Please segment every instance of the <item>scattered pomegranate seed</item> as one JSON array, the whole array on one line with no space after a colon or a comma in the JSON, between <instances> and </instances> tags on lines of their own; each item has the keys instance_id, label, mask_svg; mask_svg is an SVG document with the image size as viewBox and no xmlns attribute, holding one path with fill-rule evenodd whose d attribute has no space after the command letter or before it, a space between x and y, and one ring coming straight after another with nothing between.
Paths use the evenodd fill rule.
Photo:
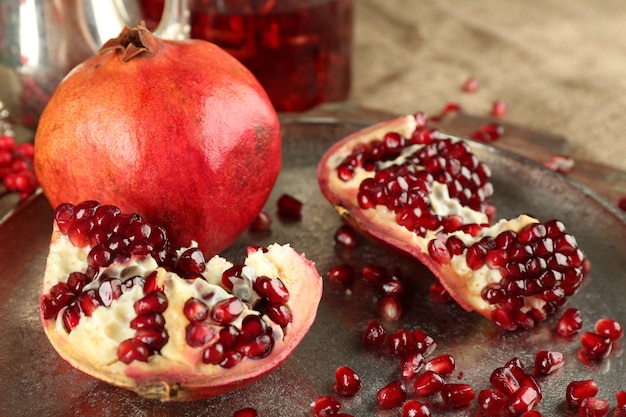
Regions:
<instances>
[{"instance_id":1,"label":"scattered pomegranate seed","mask_svg":"<svg viewBox=\"0 0 626 417\"><path fill-rule=\"evenodd\" d=\"M382 346L385 342L386 335L386 331L382 325L376 320L371 320L368 324L362 335L362 341L364 345L368 346L372 346L378 348Z\"/></svg>"},{"instance_id":2,"label":"scattered pomegranate seed","mask_svg":"<svg viewBox=\"0 0 626 417\"><path fill-rule=\"evenodd\" d=\"M475 92L478 91L478 90L480 86L478 80L473 76L471 76L466 79L462 86L462 91L469 93Z\"/></svg>"},{"instance_id":3,"label":"scattered pomegranate seed","mask_svg":"<svg viewBox=\"0 0 626 417\"><path fill-rule=\"evenodd\" d=\"M328 275L330 282L336 285L345 286L351 285L354 281L355 273L354 268L348 264L342 264L329 268Z\"/></svg>"},{"instance_id":4,"label":"scattered pomegranate seed","mask_svg":"<svg viewBox=\"0 0 626 417\"><path fill-rule=\"evenodd\" d=\"M560 352L543 350L538 352L535 358L535 373L538 375L547 375L551 374L555 372L559 369L563 367L564 363L564 355Z\"/></svg>"},{"instance_id":5,"label":"scattered pomegranate seed","mask_svg":"<svg viewBox=\"0 0 626 417\"><path fill-rule=\"evenodd\" d=\"M298 219L301 217L301 213L303 205L303 203L294 197L288 194L282 194L278 199L276 204L277 204L278 215L284 218L289 219Z\"/></svg>"},{"instance_id":6,"label":"scattered pomegranate seed","mask_svg":"<svg viewBox=\"0 0 626 417\"><path fill-rule=\"evenodd\" d=\"M392 381L383 387L378 391L376 396L377 402L381 407L390 409L391 408L395 408L401 406L406 400L407 395L406 390L402 382L398 381Z\"/></svg>"},{"instance_id":7,"label":"scattered pomegranate seed","mask_svg":"<svg viewBox=\"0 0 626 417\"><path fill-rule=\"evenodd\" d=\"M562 315L559 319L556 326L556 331L558 335L565 337L571 336L575 334L582 328L583 324L583 320L582 313L578 309L574 308L568 308Z\"/></svg>"},{"instance_id":8,"label":"scattered pomegranate seed","mask_svg":"<svg viewBox=\"0 0 626 417\"><path fill-rule=\"evenodd\" d=\"M233 417L258 417L258 413L255 408L248 407L244 408L237 411L233 414Z\"/></svg>"},{"instance_id":9,"label":"scattered pomegranate seed","mask_svg":"<svg viewBox=\"0 0 626 417\"><path fill-rule=\"evenodd\" d=\"M427 405L415 399L411 399L404 403L402 408L402 412L401 417L431 417L432 415L430 410Z\"/></svg>"},{"instance_id":10,"label":"scattered pomegranate seed","mask_svg":"<svg viewBox=\"0 0 626 417\"><path fill-rule=\"evenodd\" d=\"M402 301L398 297L390 296L385 296L380 300L379 305L379 310L381 315L384 320L389 321L397 321L401 318L403 309Z\"/></svg>"},{"instance_id":11,"label":"scattered pomegranate seed","mask_svg":"<svg viewBox=\"0 0 626 417\"><path fill-rule=\"evenodd\" d=\"M595 397L588 397L583 399L579 407L579 415L583 417L603 417L608 413L609 409L609 404L607 400Z\"/></svg>"},{"instance_id":12,"label":"scattered pomegranate seed","mask_svg":"<svg viewBox=\"0 0 626 417\"><path fill-rule=\"evenodd\" d=\"M592 359L601 359L606 357L612 352L612 340L607 336L598 334L593 332L587 331L582 334L580 338L584 353Z\"/></svg>"},{"instance_id":13,"label":"scattered pomegranate seed","mask_svg":"<svg viewBox=\"0 0 626 417\"><path fill-rule=\"evenodd\" d=\"M567 175L573 170L575 163L572 157L565 155L553 155L549 160L544 163L544 166L554 171Z\"/></svg>"},{"instance_id":14,"label":"scattered pomegranate seed","mask_svg":"<svg viewBox=\"0 0 626 417\"><path fill-rule=\"evenodd\" d=\"M334 390L343 395L348 396L353 396L357 394L360 390L362 385L361 379L355 371L350 368L346 366L342 366L336 369L335 376L335 383Z\"/></svg>"},{"instance_id":15,"label":"scattered pomegranate seed","mask_svg":"<svg viewBox=\"0 0 626 417\"><path fill-rule=\"evenodd\" d=\"M434 281L429 287L429 294L430 298L438 302L443 303L447 303L451 301L451 297L447 290L443 287L439 281Z\"/></svg>"},{"instance_id":16,"label":"scattered pomegranate seed","mask_svg":"<svg viewBox=\"0 0 626 417\"><path fill-rule=\"evenodd\" d=\"M255 231L265 231L271 229L272 220L271 216L265 211L260 211L250 225L250 230Z\"/></svg>"},{"instance_id":17,"label":"scattered pomegranate seed","mask_svg":"<svg viewBox=\"0 0 626 417\"><path fill-rule=\"evenodd\" d=\"M510 412L514 415L520 415L532 409L537 403L540 399L538 391L532 387L528 386L522 386L516 391L508 397L508 408Z\"/></svg>"},{"instance_id":18,"label":"scattered pomegranate seed","mask_svg":"<svg viewBox=\"0 0 626 417\"><path fill-rule=\"evenodd\" d=\"M325 417L336 416L339 412L341 408L341 403L335 398L331 396L325 395L317 398L312 405L312 410L315 417Z\"/></svg>"},{"instance_id":19,"label":"scattered pomegranate seed","mask_svg":"<svg viewBox=\"0 0 626 417\"><path fill-rule=\"evenodd\" d=\"M462 111L462 107L459 103L447 103L442 110L442 115L447 115L451 113L457 113L461 111Z\"/></svg>"},{"instance_id":20,"label":"scattered pomegranate seed","mask_svg":"<svg viewBox=\"0 0 626 417\"><path fill-rule=\"evenodd\" d=\"M424 369L426 371L432 371L442 376L449 375L454 372L455 368L455 361L453 357L449 354L441 354L426 362Z\"/></svg>"},{"instance_id":21,"label":"scattered pomegranate seed","mask_svg":"<svg viewBox=\"0 0 626 417\"><path fill-rule=\"evenodd\" d=\"M381 266L372 264L368 264L363 266L361 270L361 278L367 283L371 285L378 285L386 279L388 272L386 268Z\"/></svg>"},{"instance_id":22,"label":"scattered pomegranate seed","mask_svg":"<svg viewBox=\"0 0 626 417\"><path fill-rule=\"evenodd\" d=\"M508 110L508 107L506 103L502 100L495 100L492 105L491 114L494 117L498 118L503 117L507 114Z\"/></svg>"},{"instance_id":23,"label":"scattered pomegranate seed","mask_svg":"<svg viewBox=\"0 0 626 417\"><path fill-rule=\"evenodd\" d=\"M414 387L415 395L419 397L431 395L440 391L445 384L444 379L438 374L432 371L425 371L425 372L417 376L414 382Z\"/></svg>"},{"instance_id":24,"label":"scattered pomegranate seed","mask_svg":"<svg viewBox=\"0 0 626 417\"><path fill-rule=\"evenodd\" d=\"M420 329L416 329L411 332L411 337L414 349L425 357L430 355L434 351L436 347L436 343L434 339Z\"/></svg>"},{"instance_id":25,"label":"scattered pomegranate seed","mask_svg":"<svg viewBox=\"0 0 626 417\"><path fill-rule=\"evenodd\" d=\"M470 138L480 142L491 142L495 141L499 139L503 136L504 132L504 128L502 125L495 123L489 123L480 127L480 128L470 135Z\"/></svg>"},{"instance_id":26,"label":"scattered pomegranate seed","mask_svg":"<svg viewBox=\"0 0 626 417\"><path fill-rule=\"evenodd\" d=\"M412 352L405 355L401 358L400 367L400 374L402 381L408 382L412 381L419 372L423 369L425 361L423 355L417 352Z\"/></svg>"},{"instance_id":27,"label":"scattered pomegranate seed","mask_svg":"<svg viewBox=\"0 0 626 417\"><path fill-rule=\"evenodd\" d=\"M337 229L334 235L334 239L335 243L339 246L348 248L352 248L356 247L358 242L357 239L357 234L353 228L348 225L344 224Z\"/></svg>"},{"instance_id":28,"label":"scattered pomegranate seed","mask_svg":"<svg viewBox=\"0 0 626 417\"><path fill-rule=\"evenodd\" d=\"M594 380L582 380L578 381L573 381L568 384L566 388L566 400L567 404L571 407L576 408L581 404L584 399L589 397L593 397L597 394L599 390L597 385Z\"/></svg>"},{"instance_id":29,"label":"scattered pomegranate seed","mask_svg":"<svg viewBox=\"0 0 626 417\"><path fill-rule=\"evenodd\" d=\"M448 383L443 386L440 392L443 401L446 406L452 408L457 408L466 406L475 399L475 393L473 389L469 384L455 383Z\"/></svg>"},{"instance_id":30,"label":"scattered pomegranate seed","mask_svg":"<svg viewBox=\"0 0 626 417\"><path fill-rule=\"evenodd\" d=\"M398 356L402 356L413 351L412 335L409 331L404 328L401 328L396 331L388 336L387 341L387 349L388 353L394 355Z\"/></svg>"},{"instance_id":31,"label":"scattered pomegranate seed","mask_svg":"<svg viewBox=\"0 0 626 417\"><path fill-rule=\"evenodd\" d=\"M605 336L609 338L613 341L616 341L622 338L624 334L624 330L621 324L613 319L607 318L600 318L596 323L594 328L595 332L601 335Z\"/></svg>"},{"instance_id":32,"label":"scattered pomegranate seed","mask_svg":"<svg viewBox=\"0 0 626 417\"><path fill-rule=\"evenodd\" d=\"M616 410L619 416L626 416L626 391L622 390L621 390L616 393L616 396L617 406Z\"/></svg>"},{"instance_id":33,"label":"scattered pomegranate seed","mask_svg":"<svg viewBox=\"0 0 626 417\"><path fill-rule=\"evenodd\" d=\"M489 416L498 416L502 414L506 406L507 408L507 398L504 394L499 391L495 389L484 389L479 392L477 399L479 408L485 414Z\"/></svg>"},{"instance_id":34,"label":"scattered pomegranate seed","mask_svg":"<svg viewBox=\"0 0 626 417\"><path fill-rule=\"evenodd\" d=\"M513 374L512 370L507 367L501 367L494 369L490 376L490 382L492 386L507 396L511 395L515 392L520 388L520 384L517 378Z\"/></svg>"}]
</instances>

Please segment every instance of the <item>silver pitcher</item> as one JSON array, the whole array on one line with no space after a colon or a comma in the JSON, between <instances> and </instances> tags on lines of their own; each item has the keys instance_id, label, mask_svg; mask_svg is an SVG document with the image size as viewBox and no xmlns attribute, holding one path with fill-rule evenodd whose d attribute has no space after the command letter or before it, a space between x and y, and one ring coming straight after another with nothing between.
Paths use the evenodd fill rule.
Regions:
<instances>
[{"instance_id":1,"label":"silver pitcher","mask_svg":"<svg viewBox=\"0 0 626 417\"><path fill-rule=\"evenodd\" d=\"M5 108L14 122L32 128L36 127L37 121L51 94L62 79L73 67L96 53L104 42L117 36L125 25L134 26L142 19L137 0L0 0L0 109ZM164 10L160 23L154 32L161 38L172 39L188 37L188 14L185 0L165 0Z\"/></svg>"}]
</instances>

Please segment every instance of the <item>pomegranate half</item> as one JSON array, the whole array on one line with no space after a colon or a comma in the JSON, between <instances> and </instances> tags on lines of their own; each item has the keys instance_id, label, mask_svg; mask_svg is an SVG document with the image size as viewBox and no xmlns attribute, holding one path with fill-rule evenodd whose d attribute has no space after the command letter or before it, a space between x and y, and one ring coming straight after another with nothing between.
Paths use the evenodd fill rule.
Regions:
<instances>
[{"instance_id":1,"label":"pomegranate half","mask_svg":"<svg viewBox=\"0 0 626 417\"><path fill-rule=\"evenodd\" d=\"M322 192L344 218L362 232L405 252L421 261L433 272L450 295L467 311L475 310L505 329L527 328L546 318L580 287L589 264L572 235L568 233L560 221L554 220L543 222L524 214L512 219L505 219L491 223L496 209L488 202L493 193L489 168L472 153L468 143L461 139L447 136L428 127L428 119L421 112L375 125L353 134L336 143L325 153L318 166L318 179Z\"/></svg>"},{"instance_id":2,"label":"pomegranate half","mask_svg":"<svg viewBox=\"0 0 626 417\"><path fill-rule=\"evenodd\" d=\"M142 219L139 215L124 213L115 206L86 201L75 205L64 203L56 207L51 242L40 299L41 318L46 335L61 357L81 371L117 386L132 390L143 396L164 401L184 401L204 398L240 388L260 378L280 365L298 345L314 321L322 292L322 280L313 264L288 245L273 244L266 248L248 248L244 263L234 264L217 255L206 261L197 246L177 249L171 247L167 231Z\"/></svg>"},{"instance_id":3,"label":"pomegranate half","mask_svg":"<svg viewBox=\"0 0 626 417\"><path fill-rule=\"evenodd\" d=\"M281 136L278 118L263 88L246 68L216 45L200 40L171 41L158 39L143 26L124 29L118 37L107 42L97 54L74 68L59 85L41 116L35 138L34 168L45 195L53 208L64 202L78 203L87 200L107 201L127 212L138 212L151 222L170 225L171 239L176 246L189 246L193 237L205 254L215 254L230 245L253 220L265 203L278 175L281 164Z\"/></svg>"}]
</instances>

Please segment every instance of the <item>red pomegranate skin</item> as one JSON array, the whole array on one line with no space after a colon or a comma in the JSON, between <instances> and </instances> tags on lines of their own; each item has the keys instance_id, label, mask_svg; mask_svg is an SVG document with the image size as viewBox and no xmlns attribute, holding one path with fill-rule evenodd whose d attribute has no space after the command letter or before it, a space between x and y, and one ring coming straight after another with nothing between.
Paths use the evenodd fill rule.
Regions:
<instances>
[{"instance_id":1,"label":"red pomegranate skin","mask_svg":"<svg viewBox=\"0 0 626 417\"><path fill-rule=\"evenodd\" d=\"M133 29L126 28L119 37L106 43L98 54L74 68L57 88L41 117L35 139L35 170L45 195L53 207L63 202L95 200L118 206L123 212L141 212L146 220L171 228L173 246L188 246L194 237L205 254L215 254L230 245L252 221L265 203L279 173L281 162L281 136L278 118L263 88L245 67L217 46L201 40L170 41L158 39L141 26Z\"/></svg>"}]
</instances>

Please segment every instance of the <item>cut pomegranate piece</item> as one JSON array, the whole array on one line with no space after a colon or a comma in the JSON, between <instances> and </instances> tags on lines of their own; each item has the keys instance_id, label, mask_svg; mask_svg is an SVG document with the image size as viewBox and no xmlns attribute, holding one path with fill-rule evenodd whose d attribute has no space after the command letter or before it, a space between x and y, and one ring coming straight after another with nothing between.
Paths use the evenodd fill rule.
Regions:
<instances>
[{"instance_id":1,"label":"cut pomegranate piece","mask_svg":"<svg viewBox=\"0 0 626 417\"><path fill-rule=\"evenodd\" d=\"M426 127L418 115L400 117L359 131L341 140L328 149L318 165L318 181L323 194L349 224L363 233L411 255L425 264L437 277L449 295L468 311L475 310L504 329L528 328L545 319L578 290L588 269L588 262L575 240L560 221L552 220L542 222L527 215L490 222L494 210L489 200L493 193L489 168L474 155L466 141L441 134L430 134L425 138ZM501 134L497 126L483 129L492 139ZM386 148L384 138L391 134L397 137L392 148Z\"/></svg>"},{"instance_id":2,"label":"cut pomegranate piece","mask_svg":"<svg viewBox=\"0 0 626 417\"><path fill-rule=\"evenodd\" d=\"M58 353L72 365L90 375L147 397L178 401L193 400L216 395L247 385L274 369L287 358L312 325L322 293L322 281L313 264L287 245L271 245L266 248L248 248L243 264L235 265L216 255L207 261L197 248L171 248L167 232L142 220L140 216L121 213L118 209L89 201L77 205L63 204L55 210L52 236L40 299L41 317L46 335ZM110 262L89 263L94 252L102 253L103 246L111 253Z\"/></svg>"}]
</instances>

